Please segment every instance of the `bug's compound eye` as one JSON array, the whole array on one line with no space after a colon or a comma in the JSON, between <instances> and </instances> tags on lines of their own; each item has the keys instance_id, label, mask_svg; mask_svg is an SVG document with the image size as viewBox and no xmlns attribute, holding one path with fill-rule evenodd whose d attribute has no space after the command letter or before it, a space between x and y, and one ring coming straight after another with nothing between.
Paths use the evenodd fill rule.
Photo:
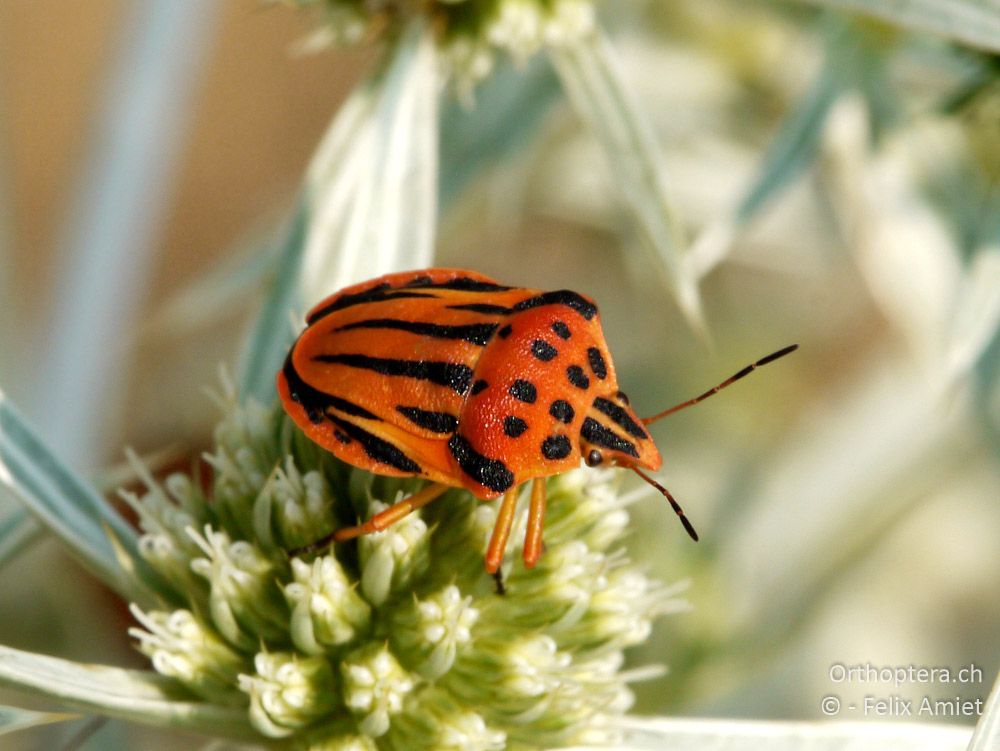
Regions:
<instances>
[{"instance_id":1,"label":"bug's compound eye","mask_svg":"<svg viewBox=\"0 0 1000 751\"><path fill-rule=\"evenodd\" d=\"M586 464L591 467L595 467L599 465L603 462L603 455L598 449L592 449L587 455L585 459Z\"/></svg>"},{"instance_id":2,"label":"bug's compound eye","mask_svg":"<svg viewBox=\"0 0 1000 751\"><path fill-rule=\"evenodd\" d=\"M630 402L628 396L622 391L618 391L615 395L615 399L620 403L627 406Z\"/></svg>"}]
</instances>

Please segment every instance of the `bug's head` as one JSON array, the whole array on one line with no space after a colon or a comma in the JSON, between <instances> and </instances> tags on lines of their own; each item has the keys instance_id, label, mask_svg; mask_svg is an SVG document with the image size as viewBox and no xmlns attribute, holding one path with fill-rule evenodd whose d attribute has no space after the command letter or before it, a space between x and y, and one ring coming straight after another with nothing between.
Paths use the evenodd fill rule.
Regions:
<instances>
[{"instance_id":1,"label":"bug's head","mask_svg":"<svg viewBox=\"0 0 1000 751\"><path fill-rule=\"evenodd\" d=\"M588 466L609 466L640 467L655 471L661 466L662 460L652 438L630 406L627 396L619 390L612 395L596 397L588 410L581 428L580 439L581 454Z\"/></svg>"}]
</instances>

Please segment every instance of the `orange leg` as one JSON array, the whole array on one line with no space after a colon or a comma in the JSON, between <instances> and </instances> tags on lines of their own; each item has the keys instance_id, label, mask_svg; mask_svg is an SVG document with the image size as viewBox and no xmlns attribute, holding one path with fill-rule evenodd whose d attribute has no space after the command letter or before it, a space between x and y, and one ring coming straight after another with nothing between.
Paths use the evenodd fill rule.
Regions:
<instances>
[{"instance_id":1,"label":"orange leg","mask_svg":"<svg viewBox=\"0 0 1000 751\"><path fill-rule=\"evenodd\" d=\"M546 482L544 478L535 478L532 484L531 495L523 555L525 566L530 569L535 566L541 555L543 546L542 538L546 499Z\"/></svg>"},{"instance_id":2,"label":"orange leg","mask_svg":"<svg viewBox=\"0 0 1000 751\"><path fill-rule=\"evenodd\" d=\"M502 562L506 546L510 533L516 508L518 489L513 487L503 497L487 551L485 560L487 573L493 574L498 570Z\"/></svg>"},{"instance_id":3,"label":"orange leg","mask_svg":"<svg viewBox=\"0 0 1000 751\"><path fill-rule=\"evenodd\" d=\"M364 535L383 530L408 515L413 511L430 503L450 488L446 484L434 483L380 512L364 523L359 525L340 529L333 533L332 538L335 542L340 542Z\"/></svg>"}]
</instances>

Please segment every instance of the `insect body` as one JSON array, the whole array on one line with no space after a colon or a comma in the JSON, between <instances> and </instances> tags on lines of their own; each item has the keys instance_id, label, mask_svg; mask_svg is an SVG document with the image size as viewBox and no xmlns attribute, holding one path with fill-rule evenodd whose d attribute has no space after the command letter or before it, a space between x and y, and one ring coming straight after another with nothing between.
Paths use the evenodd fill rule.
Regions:
<instances>
[{"instance_id":1,"label":"insect body","mask_svg":"<svg viewBox=\"0 0 1000 751\"><path fill-rule=\"evenodd\" d=\"M381 475L424 477L433 484L357 526L336 531L332 539L343 540L384 528L453 487L462 487L484 501L504 496L486 557L487 571L498 570L512 524L519 485L531 480L532 490L524 553L525 564L531 568L540 557L545 500L544 478L579 466L582 457L589 465L611 464L634 469L651 482L639 469L655 471L662 465L659 452L619 386L593 301L568 289L553 292L505 286L474 272L447 268L392 274L344 289L321 302L307 314L307 327L290 350L276 383L285 410L310 438L346 462ZM698 537L669 492L657 485L668 498L692 537Z\"/></svg>"}]
</instances>

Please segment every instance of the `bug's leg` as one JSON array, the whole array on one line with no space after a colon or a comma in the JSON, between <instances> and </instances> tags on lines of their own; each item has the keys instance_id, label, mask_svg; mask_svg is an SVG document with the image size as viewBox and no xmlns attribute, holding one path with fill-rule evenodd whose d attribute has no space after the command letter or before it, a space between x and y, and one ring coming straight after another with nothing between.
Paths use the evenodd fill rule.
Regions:
<instances>
[{"instance_id":1,"label":"bug's leg","mask_svg":"<svg viewBox=\"0 0 1000 751\"><path fill-rule=\"evenodd\" d=\"M496 594L502 596L506 594L506 588L502 568L498 568L497 571L492 574L495 584L495 588Z\"/></svg>"},{"instance_id":2,"label":"bug's leg","mask_svg":"<svg viewBox=\"0 0 1000 751\"><path fill-rule=\"evenodd\" d=\"M546 482L544 478L535 478L532 483L530 504L523 553L524 564L529 569L534 567L541 556L543 547L542 538L546 501Z\"/></svg>"},{"instance_id":3,"label":"bug's leg","mask_svg":"<svg viewBox=\"0 0 1000 751\"><path fill-rule=\"evenodd\" d=\"M502 561L514 518L518 492L518 488L512 488L503 496L493 531L487 551L485 560L487 573L493 574L498 570Z\"/></svg>"},{"instance_id":4,"label":"bug's leg","mask_svg":"<svg viewBox=\"0 0 1000 751\"><path fill-rule=\"evenodd\" d=\"M449 486L438 483L434 483L380 512L362 524L337 530L332 535L333 541L340 542L382 530L393 524L417 509L428 504L448 490Z\"/></svg>"}]
</instances>

